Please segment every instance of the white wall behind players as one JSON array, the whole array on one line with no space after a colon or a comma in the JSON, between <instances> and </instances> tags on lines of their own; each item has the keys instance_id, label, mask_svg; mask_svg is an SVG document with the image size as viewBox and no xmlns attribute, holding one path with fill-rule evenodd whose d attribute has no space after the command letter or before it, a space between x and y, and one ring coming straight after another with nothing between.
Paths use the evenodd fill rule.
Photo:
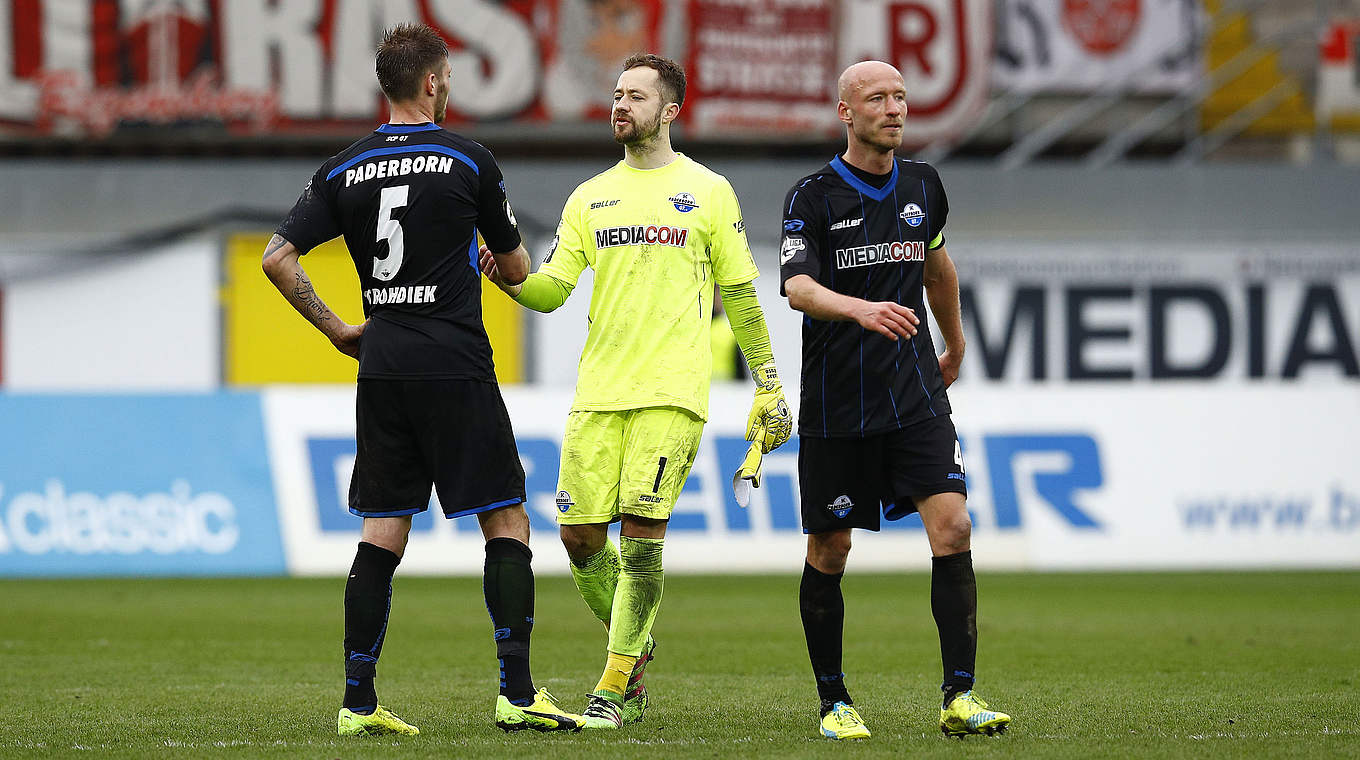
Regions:
<instances>
[{"instance_id":1,"label":"white wall behind players","mask_svg":"<svg viewBox=\"0 0 1360 760\"><path fill-rule=\"evenodd\" d=\"M214 239L188 240L138 255L110 257L45 276L27 278L5 285L3 308L3 388L10 391L115 390L210 390L219 386L221 327L218 288L219 246Z\"/></svg>"}]
</instances>

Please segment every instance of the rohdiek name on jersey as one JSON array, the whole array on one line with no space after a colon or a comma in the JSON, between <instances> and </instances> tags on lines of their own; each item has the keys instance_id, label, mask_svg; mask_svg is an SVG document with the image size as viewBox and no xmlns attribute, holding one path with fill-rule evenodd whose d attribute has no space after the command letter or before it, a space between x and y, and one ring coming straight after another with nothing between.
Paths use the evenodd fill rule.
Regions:
<instances>
[{"instance_id":1,"label":"rohdiek name on jersey","mask_svg":"<svg viewBox=\"0 0 1360 760\"><path fill-rule=\"evenodd\" d=\"M913 262L920 262L925 260L926 247L923 241L907 241L876 244L845 249L837 249L835 253L837 269L842 269L888 263Z\"/></svg>"},{"instance_id":2,"label":"rohdiek name on jersey","mask_svg":"<svg viewBox=\"0 0 1360 760\"><path fill-rule=\"evenodd\" d=\"M416 286L399 286L369 289L364 291L364 298L370 305L387 304L420 303L429 303L434 301L437 285L418 285Z\"/></svg>"},{"instance_id":3,"label":"rohdiek name on jersey","mask_svg":"<svg viewBox=\"0 0 1360 760\"><path fill-rule=\"evenodd\" d=\"M594 230L597 249L628 245L647 244L656 244L677 247L685 247L689 229L666 226L652 225L634 225Z\"/></svg>"},{"instance_id":4,"label":"rohdiek name on jersey","mask_svg":"<svg viewBox=\"0 0 1360 760\"><path fill-rule=\"evenodd\" d=\"M455 159L451 157L429 156L418 156L367 162L345 171L345 186L375 178L391 177L415 173L430 172L448 173L452 171Z\"/></svg>"}]
</instances>

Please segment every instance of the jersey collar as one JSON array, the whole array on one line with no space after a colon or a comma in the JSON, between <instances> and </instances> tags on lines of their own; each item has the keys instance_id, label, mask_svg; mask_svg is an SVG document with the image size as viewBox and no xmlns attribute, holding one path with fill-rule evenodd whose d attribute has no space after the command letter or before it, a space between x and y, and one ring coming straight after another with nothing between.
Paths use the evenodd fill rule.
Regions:
<instances>
[{"instance_id":1,"label":"jersey collar","mask_svg":"<svg viewBox=\"0 0 1360 760\"><path fill-rule=\"evenodd\" d=\"M883 187L875 188L862 180L847 167L838 154L831 160L830 165L833 169L845 182L853 187L863 195L867 196L876 201L881 201L894 191L898 175L898 168L896 160L893 161L892 171Z\"/></svg>"},{"instance_id":2,"label":"jersey collar","mask_svg":"<svg viewBox=\"0 0 1360 760\"><path fill-rule=\"evenodd\" d=\"M377 132L387 134L406 134L419 132L439 130L441 128L437 124L427 122L423 124L383 124L376 129Z\"/></svg>"}]
</instances>

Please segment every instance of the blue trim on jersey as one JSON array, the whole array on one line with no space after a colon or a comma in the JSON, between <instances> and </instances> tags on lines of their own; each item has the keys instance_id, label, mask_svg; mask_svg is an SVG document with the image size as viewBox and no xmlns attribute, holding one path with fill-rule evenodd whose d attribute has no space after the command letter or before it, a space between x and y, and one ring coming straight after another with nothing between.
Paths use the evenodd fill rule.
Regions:
<instances>
[{"instance_id":1,"label":"blue trim on jersey","mask_svg":"<svg viewBox=\"0 0 1360 760\"><path fill-rule=\"evenodd\" d=\"M436 144L418 144L387 147L368 150L352 158L338 166L328 173L326 179L329 180L354 165L365 160L378 156L408 153L429 152L439 153L450 156L462 162L473 169L474 173L479 174L479 169L473 160L466 155L452 148Z\"/></svg>"},{"instance_id":2,"label":"blue trim on jersey","mask_svg":"<svg viewBox=\"0 0 1360 760\"><path fill-rule=\"evenodd\" d=\"M368 512L361 511L353 507L348 508L351 513L361 517L397 517L413 515L425 510L428 506L422 506L396 511Z\"/></svg>"},{"instance_id":3,"label":"blue trim on jersey","mask_svg":"<svg viewBox=\"0 0 1360 760\"><path fill-rule=\"evenodd\" d=\"M898 169L896 161L893 162L893 169L885 185L881 188L875 188L853 174L840 158L839 154L829 163L832 167L843 180L862 194L880 202L884 200L895 188L898 176Z\"/></svg>"},{"instance_id":4,"label":"blue trim on jersey","mask_svg":"<svg viewBox=\"0 0 1360 760\"><path fill-rule=\"evenodd\" d=\"M476 274L475 276L480 276L479 261L479 252L477 244L477 237L476 228L474 227L469 246L469 260L472 268Z\"/></svg>"},{"instance_id":5,"label":"blue trim on jersey","mask_svg":"<svg viewBox=\"0 0 1360 760\"><path fill-rule=\"evenodd\" d=\"M864 384L863 343L865 330L861 329L859 333L858 348L860 370L859 377L860 424L859 425L861 436L864 436ZM857 192L861 208L861 216L864 221L861 224L866 244L871 244L868 235L868 216L865 208L863 192ZM863 297L867 297L872 281L872 267L866 275Z\"/></svg>"},{"instance_id":6,"label":"blue trim on jersey","mask_svg":"<svg viewBox=\"0 0 1360 760\"><path fill-rule=\"evenodd\" d=\"M417 132L432 131L436 131L440 129L439 125L428 123L414 125L402 124L384 124L378 127L375 131L379 133L390 134L408 134Z\"/></svg>"},{"instance_id":7,"label":"blue trim on jersey","mask_svg":"<svg viewBox=\"0 0 1360 760\"><path fill-rule=\"evenodd\" d=\"M523 499L517 497L495 502L485 505L444 514L447 519L451 519L487 511L506 506L523 503Z\"/></svg>"},{"instance_id":8,"label":"blue trim on jersey","mask_svg":"<svg viewBox=\"0 0 1360 760\"><path fill-rule=\"evenodd\" d=\"M928 410L932 412L932 417L938 416L933 407L933 398L924 384L923 376L919 369L919 351L917 350L914 337L913 336L911 343L915 357L914 367L923 391L927 397L928 403Z\"/></svg>"},{"instance_id":9,"label":"blue trim on jersey","mask_svg":"<svg viewBox=\"0 0 1360 760\"><path fill-rule=\"evenodd\" d=\"M895 402L895 397L890 383L887 387L898 428L901 429L902 425L900 414ZM902 304L902 284L906 276L906 267L898 267L899 279L897 289L897 303ZM900 374L900 359L902 340L897 340L896 345L896 350L894 358L894 364L895 372ZM895 214L894 219L898 242L904 242L901 227L902 222L901 217ZM899 200L893 187L893 209L898 208Z\"/></svg>"}]
</instances>

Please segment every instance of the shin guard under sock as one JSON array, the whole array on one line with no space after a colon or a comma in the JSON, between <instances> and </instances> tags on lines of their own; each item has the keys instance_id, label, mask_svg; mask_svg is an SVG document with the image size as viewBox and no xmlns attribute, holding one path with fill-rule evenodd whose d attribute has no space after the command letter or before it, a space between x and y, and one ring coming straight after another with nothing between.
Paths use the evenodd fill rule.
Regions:
<instances>
[{"instance_id":1,"label":"shin guard under sock","mask_svg":"<svg viewBox=\"0 0 1360 760\"><path fill-rule=\"evenodd\" d=\"M843 573L825 574L805 562L800 588L800 611L809 655L824 713L837 701L853 704L845 686L842 665L844 602L840 586Z\"/></svg>"},{"instance_id":2,"label":"shin guard under sock","mask_svg":"<svg viewBox=\"0 0 1360 760\"><path fill-rule=\"evenodd\" d=\"M376 709L377 701L374 683L377 662L385 636L391 601L393 575L401 557L386 549L366 542L359 542L346 586L344 598L345 618L345 636L344 640L346 683L343 706L356 712L365 713Z\"/></svg>"},{"instance_id":3,"label":"shin guard under sock","mask_svg":"<svg viewBox=\"0 0 1360 760\"><path fill-rule=\"evenodd\" d=\"M487 541L483 586L487 608L492 620L501 672L500 693L515 703L527 704L533 699L535 691L530 671L530 642L534 612L534 578L531 566L531 552L525 544L509 537L498 537Z\"/></svg>"},{"instance_id":4,"label":"shin guard under sock","mask_svg":"<svg viewBox=\"0 0 1360 760\"><path fill-rule=\"evenodd\" d=\"M960 553L932 558L931 605L940 640L943 674L942 690L945 694L945 705L957 693L973 688L977 640L976 621L976 584L970 550Z\"/></svg>"}]
</instances>

